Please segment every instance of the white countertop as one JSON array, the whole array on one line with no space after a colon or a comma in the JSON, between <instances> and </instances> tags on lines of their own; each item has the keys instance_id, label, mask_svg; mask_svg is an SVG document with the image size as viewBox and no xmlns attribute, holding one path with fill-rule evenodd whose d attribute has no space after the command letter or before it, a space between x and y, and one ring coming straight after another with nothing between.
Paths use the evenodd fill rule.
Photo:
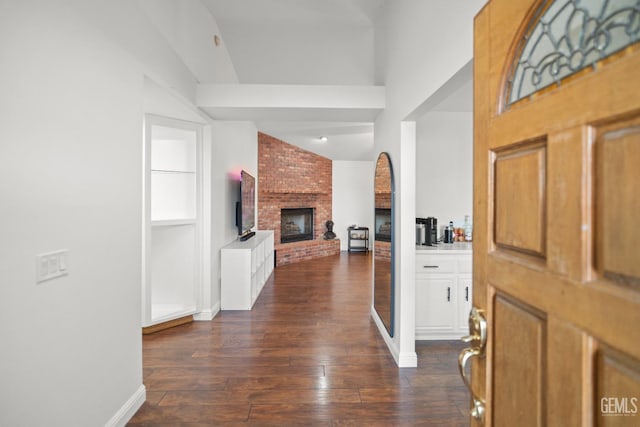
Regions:
<instances>
[{"instance_id":1,"label":"white countertop","mask_svg":"<svg viewBox=\"0 0 640 427\"><path fill-rule=\"evenodd\" d=\"M431 254L434 253L461 254L472 254L472 242L457 242L452 244L440 243L436 246L426 246L420 245L416 246L416 254L427 253Z\"/></svg>"}]
</instances>

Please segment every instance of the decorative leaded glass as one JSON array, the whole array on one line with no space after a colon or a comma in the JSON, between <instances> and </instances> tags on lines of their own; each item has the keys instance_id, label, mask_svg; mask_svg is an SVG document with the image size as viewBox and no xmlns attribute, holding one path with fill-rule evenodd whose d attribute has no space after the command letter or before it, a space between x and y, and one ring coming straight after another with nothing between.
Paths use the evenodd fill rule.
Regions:
<instances>
[{"instance_id":1,"label":"decorative leaded glass","mask_svg":"<svg viewBox=\"0 0 640 427\"><path fill-rule=\"evenodd\" d=\"M508 84L507 103L509 105L555 83L560 84L561 80L587 67L640 40L640 0L562 0L552 1L546 0L540 7L519 47L520 56L514 64Z\"/></svg>"}]
</instances>

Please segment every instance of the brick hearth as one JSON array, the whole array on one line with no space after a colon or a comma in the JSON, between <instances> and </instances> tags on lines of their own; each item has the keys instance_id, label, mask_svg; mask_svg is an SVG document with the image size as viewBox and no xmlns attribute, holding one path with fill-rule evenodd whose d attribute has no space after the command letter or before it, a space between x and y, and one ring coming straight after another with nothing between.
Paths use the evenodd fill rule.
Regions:
<instances>
[{"instance_id":1,"label":"brick hearth","mask_svg":"<svg viewBox=\"0 0 640 427\"><path fill-rule=\"evenodd\" d=\"M336 254L340 252L340 243L339 239L329 240L324 240L322 238L311 241L305 241L282 244L275 244L276 254L276 265L278 266L317 258Z\"/></svg>"},{"instance_id":2,"label":"brick hearth","mask_svg":"<svg viewBox=\"0 0 640 427\"><path fill-rule=\"evenodd\" d=\"M276 138L258 132L258 230L274 230L274 235L277 266L339 253L340 249L339 240L325 241L322 236L326 230L325 223L332 217L332 160L301 149ZM314 240L281 244L280 239L280 213L282 208L304 208L306 207L314 208Z\"/></svg>"}]
</instances>

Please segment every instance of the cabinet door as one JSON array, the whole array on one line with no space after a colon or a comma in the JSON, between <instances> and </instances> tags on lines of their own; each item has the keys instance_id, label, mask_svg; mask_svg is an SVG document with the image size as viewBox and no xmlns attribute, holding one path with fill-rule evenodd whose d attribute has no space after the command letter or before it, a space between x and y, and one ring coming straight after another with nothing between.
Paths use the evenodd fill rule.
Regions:
<instances>
[{"instance_id":1,"label":"cabinet door","mask_svg":"<svg viewBox=\"0 0 640 427\"><path fill-rule=\"evenodd\" d=\"M223 248L221 251L221 310L247 310L251 308L251 300L255 287L255 273L251 273L252 261L253 258L251 249L227 249Z\"/></svg>"},{"instance_id":2,"label":"cabinet door","mask_svg":"<svg viewBox=\"0 0 640 427\"><path fill-rule=\"evenodd\" d=\"M418 278L416 281L416 326L422 332L452 332L455 328L456 312L455 308L456 292L456 282L455 277L436 278L431 277L425 278Z\"/></svg>"},{"instance_id":3,"label":"cabinet door","mask_svg":"<svg viewBox=\"0 0 640 427\"><path fill-rule=\"evenodd\" d=\"M458 329L466 335L468 334L468 318L472 303L472 278L469 276L458 277Z\"/></svg>"}]
</instances>

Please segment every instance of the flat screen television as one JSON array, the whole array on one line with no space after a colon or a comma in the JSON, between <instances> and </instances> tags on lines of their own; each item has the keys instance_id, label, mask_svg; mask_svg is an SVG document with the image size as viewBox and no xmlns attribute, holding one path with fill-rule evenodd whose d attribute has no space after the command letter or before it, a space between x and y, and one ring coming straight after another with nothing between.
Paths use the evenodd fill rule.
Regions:
<instances>
[{"instance_id":1,"label":"flat screen television","mask_svg":"<svg viewBox=\"0 0 640 427\"><path fill-rule=\"evenodd\" d=\"M238 228L238 233L240 236L240 240L247 240L256 234L252 229L255 227L255 193L256 191L255 178L245 171L241 170L240 193L240 201L237 202L236 207L236 224Z\"/></svg>"}]
</instances>

